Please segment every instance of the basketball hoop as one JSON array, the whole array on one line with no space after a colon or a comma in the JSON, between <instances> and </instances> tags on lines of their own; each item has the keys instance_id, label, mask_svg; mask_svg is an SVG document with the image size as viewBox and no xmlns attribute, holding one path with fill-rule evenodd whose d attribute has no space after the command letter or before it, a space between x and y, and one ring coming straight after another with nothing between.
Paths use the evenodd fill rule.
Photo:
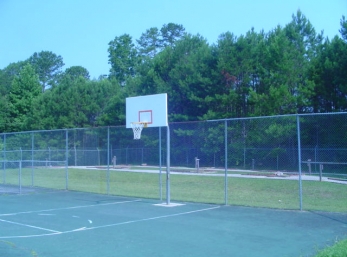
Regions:
<instances>
[{"instance_id":1,"label":"basketball hoop","mask_svg":"<svg viewBox=\"0 0 347 257\"><path fill-rule=\"evenodd\" d=\"M138 140L139 138L140 140L141 136L142 129L147 127L147 123L145 122L131 122L131 126L133 130L134 134L134 139Z\"/></svg>"}]
</instances>

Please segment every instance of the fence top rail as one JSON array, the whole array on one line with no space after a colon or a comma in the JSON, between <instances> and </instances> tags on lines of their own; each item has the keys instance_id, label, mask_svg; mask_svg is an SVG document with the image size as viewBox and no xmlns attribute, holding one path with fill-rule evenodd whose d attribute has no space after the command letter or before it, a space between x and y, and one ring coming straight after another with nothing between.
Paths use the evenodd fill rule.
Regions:
<instances>
[{"instance_id":1,"label":"fence top rail","mask_svg":"<svg viewBox=\"0 0 347 257\"><path fill-rule=\"evenodd\" d=\"M6 132L0 133L0 136L12 135L19 134L31 134L47 132L62 132L80 130L84 130L97 129L116 128L121 127L125 127L125 125L119 125L117 126L106 126L94 127L76 128L64 128L60 129L44 130L36 130L26 131L10 132Z\"/></svg>"},{"instance_id":2,"label":"fence top rail","mask_svg":"<svg viewBox=\"0 0 347 257\"><path fill-rule=\"evenodd\" d=\"M330 113L310 113L294 114L276 115L270 116L266 116L248 117L230 118L221 119L209 120L205 120L208 122L227 121L247 120L257 119L274 118L286 117L309 116L330 115L340 115L347 114L347 112L334 112Z\"/></svg>"},{"instance_id":3,"label":"fence top rail","mask_svg":"<svg viewBox=\"0 0 347 257\"><path fill-rule=\"evenodd\" d=\"M325 164L340 165L347 165L347 162L332 162L316 161L301 161L301 163L314 164Z\"/></svg>"},{"instance_id":4,"label":"fence top rail","mask_svg":"<svg viewBox=\"0 0 347 257\"><path fill-rule=\"evenodd\" d=\"M173 122L169 122L169 126L170 124L181 123L190 123L207 122L228 121L243 120L260 119L269 118L290 117L310 116L327 115L340 115L347 114L347 112L332 112L330 113L311 113L291 114L279 115L267 116L247 117L229 118L221 119L209 120L195 121ZM119 125L117 126L103 126L99 127L77 128L67 128L63 129L43 130L26 131L10 132L6 132L0 133L0 136L4 136L14 134L22 134L47 132L60 131L60 132L67 131L81 130L96 129L114 128L121 127L125 127L125 125Z\"/></svg>"}]
</instances>

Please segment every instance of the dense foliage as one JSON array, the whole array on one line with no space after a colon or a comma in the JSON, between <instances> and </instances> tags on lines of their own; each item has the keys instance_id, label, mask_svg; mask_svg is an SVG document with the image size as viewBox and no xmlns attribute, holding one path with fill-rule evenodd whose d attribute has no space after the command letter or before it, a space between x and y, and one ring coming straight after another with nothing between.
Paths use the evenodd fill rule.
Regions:
<instances>
[{"instance_id":1,"label":"dense foliage","mask_svg":"<svg viewBox=\"0 0 347 257\"><path fill-rule=\"evenodd\" d=\"M125 121L125 98L129 96L163 93L168 93L170 121L182 121L302 113L325 112L347 111L347 22L343 16L340 21L340 35L331 39L323 37L323 33L318 34L308 19L299 10L285 27L278 26L269 32L256 32L252 29L239 37L229 32L221 34L216 43L211 45L200 35L192 35L186 32L183 26L172 23L166 24L160 29L153 27L143 33L139 39L134 41L129 34L117 36L109 42L108 47L110 70L108 75L91 80L87 69L80 66L69 67L63 71L63 58L49 51L36 52L26 60L10 64L0 71L0 132L7 132L28 130L115 125L123 125Z\"/></svg>"}]
</instances>

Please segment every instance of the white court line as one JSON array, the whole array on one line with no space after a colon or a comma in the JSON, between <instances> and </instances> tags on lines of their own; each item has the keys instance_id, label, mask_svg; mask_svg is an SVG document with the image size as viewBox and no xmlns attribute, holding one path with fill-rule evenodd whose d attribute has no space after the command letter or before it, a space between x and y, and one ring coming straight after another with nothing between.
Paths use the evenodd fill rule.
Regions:
<instances>
[{"instance_id":1,"label":"white court line","mask_svg":"<svg viewBox=\"0 0 347 257\"><path fill-rule=\"evenodd\" d=\"M0 214L0 218L2 216L10 216L22 214L38 213L43 212L47 212L60 210L64 210L75 209L92 207L99 206L111 205L118 204L135 202L142 201L138 199L138 200L125 201L108 203L91 205L76 206L70 207L61 208L51 209L42 210L32 211L21 212L4 214Z\"/></svg>"},{"instance_id":2,"label":"white court line","mask_svg":"<svg viewBox=\"0 0 347 257\"><path fill-rule=\"evenodd\" d=\"M41 237L48 236L65 234L83 231L92 230L109 227L117 226L135 223L161 219L166 218L178 216L186 215L194 213L212 210L220 208L220 206L215 206L217 207L213 207L207 208L191 211L179 213L160 216L155 217L136 220L127 221L123 222L93 227L84 227L77 229L68 231L51 233L49 234L30 235L24 236L8 236L0 237L0 239L5 239L22 238L26 238Z\"/></svg>"},{"instance_id":3,"label":"white court line","mask_svg":"<svg viewBox=\"0 0 347 257\"><path fill-rule=\"evenodd\" d=\"M106 225L94 227L89 227L83 230L91 230L108 227L116 226L134 223L146 221L155 220L159 219L172 217L185 215L194 213L206 211L216 209L221 207L219 206L215 206L217 207L213 207L202 209L187 212L172 214L166 215L149 218L142 219L129 221L118 223Z\"/></svg>"},{"instance_id":4,"label":"white court line","mask_svg":"<svg viewBox=\"0 0 347 257\"><path fill-rule=\"evenodd\" d=\"M23 226L37 229L51 232L56 233L62 233L59 231L53 230L40 227L30 225L16 222L14 222L6 220L0 219L0 222L4 222L12 224L19 225Z\"/></svg>"}]
</instances>

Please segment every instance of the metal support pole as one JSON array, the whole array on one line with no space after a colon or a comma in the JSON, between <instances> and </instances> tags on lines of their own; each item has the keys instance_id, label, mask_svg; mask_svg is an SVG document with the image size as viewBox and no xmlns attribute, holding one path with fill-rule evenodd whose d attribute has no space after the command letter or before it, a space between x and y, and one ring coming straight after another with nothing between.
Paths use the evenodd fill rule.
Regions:
<instances>
[{"instance_id":1,"label":"metal support pole","mask_svg":"<svg viewBox=\"0 0 347 257\"><path fill-rule=\"evenodd\" d=\"M161 140L161 127L159 127L159 193L160 201L162 201L162 157Z\"/></svg>"},{"instance_id":2,"label":"metal support pole","mask_svg":"<svg viewBox=\"0 0 347 257\"><path fill-rule=\"evenodd\" d=\"M300 129L300 122L299 115L296 116L297 124L297 133L298 151L298 162L299 168L298 166L299 174L299 189L300 207L300 211L302 211L302 178L301 161L301 146Z\"/></svg>"},{"instance_id":3,"label":"metal support pole","mask_svg":"<svg viewBox=\"0 0 347 257\"><path fill-rule=\"evenodd\" d=\"M170 130L168 125L167 128L167 167L166 174L167 172L166 181L166 191L167 205L171 204L170 203Z\"/></svg>"}]
</instances>

